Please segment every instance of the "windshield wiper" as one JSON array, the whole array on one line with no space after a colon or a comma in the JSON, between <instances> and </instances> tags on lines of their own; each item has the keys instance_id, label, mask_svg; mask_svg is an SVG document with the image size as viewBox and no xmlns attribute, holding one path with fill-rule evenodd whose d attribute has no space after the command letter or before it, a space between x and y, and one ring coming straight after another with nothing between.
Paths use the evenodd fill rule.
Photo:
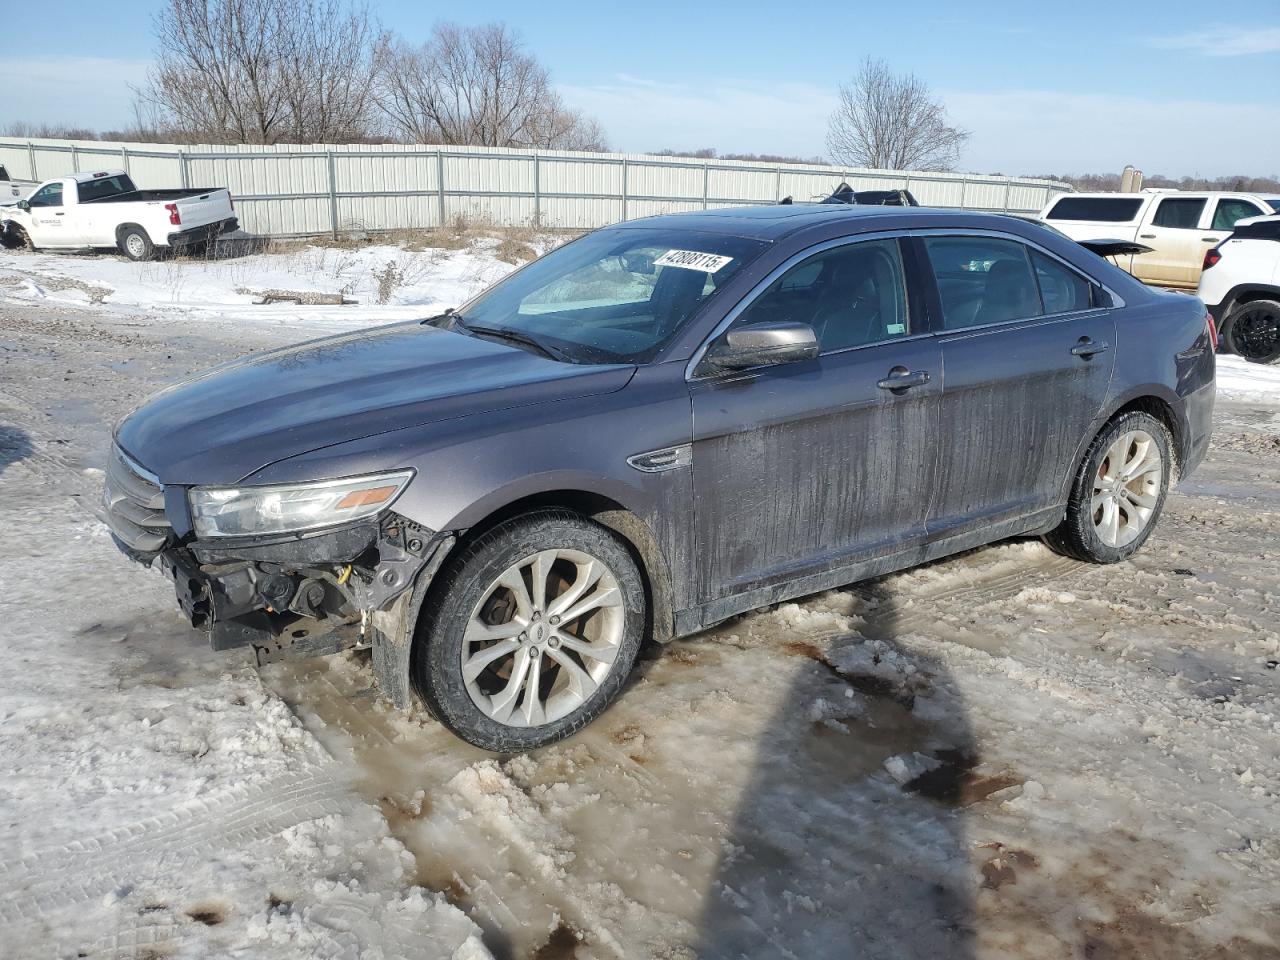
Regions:
<instances>
[{"instance_id":1,"label":"windshield wiper","mask_svg":"<svg viewBox=\"0 0 1280 960\"><path fill-rule=\"evenodd\" d=\"M529 335L514 329L480 325L464 320L460 315L452 314L454 324L464 330L474 334L530 347L550 359L562 362L573 362L567 354Z\"/></svg>"}]
</instances>

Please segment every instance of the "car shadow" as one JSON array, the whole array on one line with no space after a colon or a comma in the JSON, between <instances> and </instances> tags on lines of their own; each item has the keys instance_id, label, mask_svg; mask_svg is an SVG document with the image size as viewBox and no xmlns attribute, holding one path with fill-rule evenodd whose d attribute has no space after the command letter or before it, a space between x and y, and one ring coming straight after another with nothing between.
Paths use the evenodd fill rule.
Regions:
<instances>
[{"instance_id":1,"label":"car shadow","mask_svg":"<svg viewBox=\"0 0 1280 960\"><path fill-rule=\"evenodd\" d=\"M6 425L0 425L0 474L10 465L26 459L35 451L28 435L22 430L14 426Z\"/></svg>"},{"instance_id":2,"label":"car shadow","mask_svg":"<svg viewBox=\"0 0 1280 960\"><path fill-rule=\"evenodd\" d=\"M963 805L972 801L977 755L960 695L943 663L902 647L897 638L898 611L893 590L882 579L853 587L864 620L859 632L835 639L826 650L803 638L786 643L789 652L810 658L813 666L798 671L756 750L755 768L733 817L718 868L704 898L695 951L700 960L764 956L889 958L934 957L963 960L972 956L974 878L964 826Z\"/></svg>"}]
</instances>

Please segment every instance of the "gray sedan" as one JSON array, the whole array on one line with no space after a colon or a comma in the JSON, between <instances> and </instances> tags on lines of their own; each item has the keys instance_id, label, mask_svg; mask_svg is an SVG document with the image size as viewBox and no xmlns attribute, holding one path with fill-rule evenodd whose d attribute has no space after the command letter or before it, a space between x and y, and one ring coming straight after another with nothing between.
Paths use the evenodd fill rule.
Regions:
<instances>
[{"instance_id":1,"label":"gray sedan","mask_svg":"<svg viewBox=\"0 0 1280 960\"><path fill-rule=\"evenodd\" d=\"M473 744L505 753L566 737L598 715L622 689L643 642L683 637L753 608L867 578L1015 535L1042 535L1053 549L1089 562L1118 563L1140 548L1156 522L1170 482L1196 468L1209 444L1215 360L1204 308L1195 298L1155 291L1054 231L1015 218L919 208L786 205L664 216L604 228L558 248L446 315L326 339L241 360L169 388L120 424L104 495L116 540L130 557L166 570L185 612L219 649L251 646L260 662L369 646L380 691L403 707L416 692L442 724Z\"/></svg>"}]
</instances>

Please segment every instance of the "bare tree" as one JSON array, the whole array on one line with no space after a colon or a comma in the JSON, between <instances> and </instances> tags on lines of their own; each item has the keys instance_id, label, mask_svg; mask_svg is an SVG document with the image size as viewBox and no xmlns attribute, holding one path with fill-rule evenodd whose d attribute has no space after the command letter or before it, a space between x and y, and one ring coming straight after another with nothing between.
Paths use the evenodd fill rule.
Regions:
<instances>
[{"instance_id":1,"label":"bare tree","mask_svg":"<svg viewBox=\"0 0 1280 960\"><path fill-rule=\"evenodd\" d=\"M830 117L827 140L828 150L836 161L858 166L894 170L951 170L959 159L959 152L970 136L968 132L950 124L945 108L922 80L910 74L894 74L883 60L867 58L850 84L840 87L838 108Z\"/></svg>"},{"instance_id":2,"label":"bare tree","mask_svg":"<svg viewBox=\"0 0 1280 960\"><path fill-rule=\"evenodd\" d=\"M502 23L470 28L445 23L436 25L428 43L415 47L401 41L388 42L383 49L378 102L399 137L413 142L473 145L605 150L604 136L597 123L567 108L552 88L547 70L524 49L519 37Z\"/></svg>"},{"instance_id":3,"label":"bare tree","mask_svg":"<svg viewBox=\"0 0 1280 960\"><path fill-rule=\"evenodd\" d=\"M375 27L366 10L351 8L342 0L171 0L156 18L157 60L139 100L178 139L267 144L283 142L343 142L366 137L379 42Z\"/></svg>"}]
</instances>

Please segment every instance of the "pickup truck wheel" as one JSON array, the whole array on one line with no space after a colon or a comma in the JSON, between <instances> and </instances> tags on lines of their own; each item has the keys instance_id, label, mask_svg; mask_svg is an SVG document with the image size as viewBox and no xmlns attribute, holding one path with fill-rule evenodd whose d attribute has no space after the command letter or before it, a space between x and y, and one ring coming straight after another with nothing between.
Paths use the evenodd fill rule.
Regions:
<instances>
[{"instance_id":1,"label":"pickup truck wheel","mask_svg":"<svg viewBox=\"0 0 1280 960\"><path fill-rule=\"evenodd\" d=\"M32 243L28 234L23 228L15 223L9 223L6 229L0 230L0 244L7 249L34 252L36 248Z\"/></svg>"},{"instance_id":2,"label":"pickup truck wheel","mask_svg":"<svg viewBox=\"0 0 1280 960\"><path fill-rule=\"evenodd\" d=\"M1110 564L1127 559L1143 545L1158 520L1168 487L1171 460L1169 435L1163 424L1147 413L1133 410L1110 421L1094 439L1073 483L1063 522L1043 538L1054 551L1087 562Z\"/></svg>"},{"instance_id":3,"label":"pickup truck wheel","mask_svg":"<svg viewBox=\"0 0 1280 960\"><path fill-rule=\"evenodd\" d=\"M122 253L133 261L146 261L153 259L155 248L148 235L142 227L130 226L122 229L119 239L119 247Z\"/></svg>"},{"instance_id":4,"label":"pickup truck wheel","mask_svg":"<svg viewBox=\"0 0 1280 960\"><path fill-rule=\"evenodd\" d=\"M433 590L420 622L412 659L416 687L432 714L456 735L481 748L502 754L544 746L571 735L600 714L618 695L636 662L646 625L645 591L636 561L614 533L584 517L566 511L546 510L509 520L484 534L451 563Z\"/></svg>"},{"instance_id":5,"label":"pickup truck wheel","mask_svg":"<svg viewBox=\"0 0 1280 960\"><path fill-rule=\"evenodd\" d=\"M1240 305L1233 310L1224 322L1222 335L1224 344L1232 352L1251 362L1269 364L1280 360L1280 302L1269 300L1253 300Z\"/></svg>"}]
</instances>

